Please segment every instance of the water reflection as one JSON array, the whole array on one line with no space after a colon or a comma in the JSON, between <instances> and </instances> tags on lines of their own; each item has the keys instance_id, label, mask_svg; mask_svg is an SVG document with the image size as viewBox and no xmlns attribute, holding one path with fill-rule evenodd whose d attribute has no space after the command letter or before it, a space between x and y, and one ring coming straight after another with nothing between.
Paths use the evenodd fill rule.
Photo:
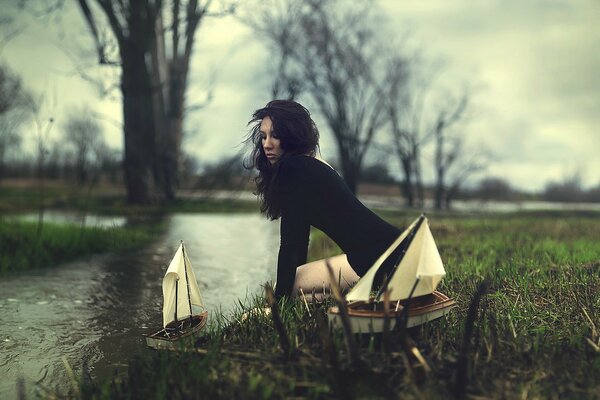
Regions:
<instances>
[{"instance_id":1,"label":"water reflection","mask_svg":"<svg viewBox=\"0 0 600 400\"><path fill-rule=\"evenodd\" d=\"M276 256L279 244L278 223L269 222L257 214L230 216L222 214L212 214L210 215L176 215L172 217L170 229L164 242L169 244L171 255L175 252L180 240L184 240L205 304L209 310L221 307L226 310L231 308L236 299L255 293L260 289L259 284L275 277ZM170 257L162 268L165 272Z\"/></svg>"},{"instance_id":2,"label":"water reflection","mask_svg":"<svg viewBox=\"0 0 600 400\"><path fill-rule=\"evenodd\" d=\"M135 353L146 350L142 334L162 322L162 276L180 241L184 240L209 312L219 309L230 310L236 299L260 290L260 284L274 277L278 240L278 224L266 220L257 214L182 214L169 217L169 228L162 237L157 238L156 243L138 251L94 257L49 270L42 270L0 281L0 351L4 356L0 363L0 397L16 397L16 378L25 377L27 395L33 395L35 380L50 388L60 387L63 391L67 389L67 378L60 358L65 355L73 367L79 371L84 361L91 367L93 376L107 376L116 368L124 366Z\"/></svg>"},{"instance_id":3,"label":"water reflection","mask_svg":"<svg viewBox=\"0 0 600 400\"><path fill-rule=\"evenodd\" d=\"M120 227L125 225L128 221L126 217L118 216L104 216L71 212L49 210L44 212L43 219L44 222L48 222L61 224L84 225L88 227ZM20 214L10 217L13 219L30 222L38 222L38 213L27 213L25 214Z\"/></svg>"}]
</instances>

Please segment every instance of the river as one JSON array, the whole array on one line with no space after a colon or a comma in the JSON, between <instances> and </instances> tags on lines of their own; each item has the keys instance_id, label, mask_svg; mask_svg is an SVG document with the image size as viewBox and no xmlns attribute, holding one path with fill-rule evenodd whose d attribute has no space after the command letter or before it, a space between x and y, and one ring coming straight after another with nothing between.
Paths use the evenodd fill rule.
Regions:
<instances>
[{"instance_id":1,"label":"river","mask_svg":"<svg viewBox=\"0 0 600 400\"><path fill-rule=\"evenodd\" d=\"M277 222L269 222L258 214L176 214L169 217L168 230L155 243L137 251L96 256L52 268L33 271L0 280L0 397L14 399L17 395L17 380L23 378L26 396L30 397L47 389L64 393L68 388L69 381L63 359L78 373L85 365L94 376L110 376L115 369L124 369L129 359L140 352L153 350L146 349L143 335L162 323L162 299L161 282L164 272L180 241L184 240L209 314L220 309L226 314L233 308L237 300L257 293L262 283L274 279L279 239L279 228ZM109 221L97 217L94 224L103 225L117 225L125 222L118 219ZM46 220L69 220L68 216L51 214Z\"/></svg>"}]
</instances>

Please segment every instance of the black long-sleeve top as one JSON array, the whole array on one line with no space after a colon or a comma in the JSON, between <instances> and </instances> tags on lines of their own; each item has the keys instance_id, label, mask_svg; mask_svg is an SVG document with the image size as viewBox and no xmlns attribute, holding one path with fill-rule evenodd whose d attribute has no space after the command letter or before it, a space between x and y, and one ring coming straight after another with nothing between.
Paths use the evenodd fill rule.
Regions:
<instances>
[{"instance_id":1,"label":"black long-sleeve top","mask_svg":"<svg viewBox=\"0 0 600 400\"><path fill-rule=\"evenodd\" d=\"M397 228L383 220L363 205L349 189L337 172L323 162L313 157L302 155L295 155L281 161L276 188L281 200L281 241L278 259L276 297L279 298L292 292L297 267L306 263L309 234L311 225L322 231L335 241L347 256L349 263L359 276L363 275L400 233Z\"/></svg>"}]
</instances>

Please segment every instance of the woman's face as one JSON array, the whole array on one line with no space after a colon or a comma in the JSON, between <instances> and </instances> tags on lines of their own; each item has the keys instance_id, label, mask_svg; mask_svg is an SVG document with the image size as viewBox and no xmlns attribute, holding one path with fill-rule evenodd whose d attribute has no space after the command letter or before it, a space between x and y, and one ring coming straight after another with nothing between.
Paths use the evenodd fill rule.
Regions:
<instances>
[{"instance_id":1,"label":"woman's face","mask_svg":"<svg viewBox=\"0 0 600 400\"><path fill-rule=\"evenodd\" d=\"M275 132L273 132L273 126L272 121L270 117L267 116L262 119L260 126L261 140L263 149L266 156L270 163L272 164L276 163L283 154L283 151L280 144L280 140Z\"/></svg>"}]
</instances>

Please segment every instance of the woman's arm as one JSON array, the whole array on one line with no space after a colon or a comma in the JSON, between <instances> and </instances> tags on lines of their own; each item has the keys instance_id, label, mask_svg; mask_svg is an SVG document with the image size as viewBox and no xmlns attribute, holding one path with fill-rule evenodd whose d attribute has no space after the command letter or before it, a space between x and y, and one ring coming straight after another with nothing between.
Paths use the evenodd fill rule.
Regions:
<instances>
[{"instance_id":1,"label":"woman's arm","mask_svg":"<svg viewBox=\"0 0 600 400\"><path fill-rule=\"evenodd\" d=\"M280 184L279 186L281 203L281 222L280 231L281 239L278 260L277 274L276 299L286 295L291 295L298 266L306 263L308 245L310 229L310 222L308 216L308 189L306 186L304 177L295 164L289 165L282 165L279 177Z\"/></svg>"}]
</instances>

